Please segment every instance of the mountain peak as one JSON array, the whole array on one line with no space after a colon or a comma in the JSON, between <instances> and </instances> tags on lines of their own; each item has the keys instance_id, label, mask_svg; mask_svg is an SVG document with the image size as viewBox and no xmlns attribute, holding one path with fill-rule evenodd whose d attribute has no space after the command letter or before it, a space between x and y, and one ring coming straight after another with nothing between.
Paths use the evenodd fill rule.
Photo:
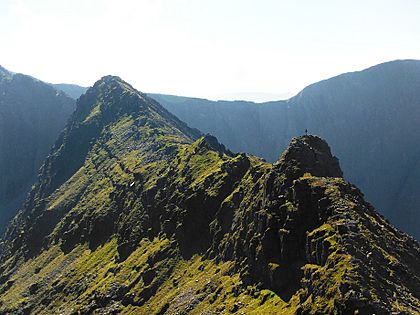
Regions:
<instances>
[{"instance_id":1,"label":"mountain peak","mask_svg":"<svg viewBox=\"0 0 420 315\"><path fill-rule=\"evenodd\" d=\"M150 101L145 99L145 95L135 89L128 83L121 79L120 77L108 75L95 82L95 84L87 90L85 94L81 95L76 105L75 120L76 121L88 122L95 118L95 120L99 122L103 120L105 123L112 120L116 120L123 115L137 112L140 110L145 109Z\"/></svg>"},{"instance_id":2,"label":"mountain peak","mask_svg":"<svg viewBox=\"0 0 420 315\"><path fill-rule=\"evenodd\" d=\"M11 72L10 72L6 69L0 65L0 77L6 77L8 78L12 76Z\"/></svg>"},{"instance_id":3,"label":"mountain peak","mask_svg":"<svg viewBox=\"0 0 420 315\"><path fill-rule=\"evenodd\" d=\"M304 136L293 138L289 146L279 159L278 164L282 165L282 171L286 168L290 169L294 172L298 172L297 176L301 176L303 172L312 174L313 176L328 177L342 177L343 175L337 158L331 154L330 148L326 141L319 137L314 135L304 135Z\"/></svg>"},{"instance_id":4,"label":"mountain peak","mask_svg":"<svg viewBox=\"0 0 420 315\"><path fill-rule=\"evenodd\" d=\"M127 90L138 93L142 93L133 88L130 84L125 81L118 76L110 75L108 75L103 77L95 83L93 87L95 88L107 86L108 87L114 87L118 86L124 89L125 90Z\"/></svg>"},{"instance_id":5,"label":"mountain peak","mask_svg":"<svg viewBox=\"0 0 420 315\"><path fill-rule=\"evenodd\" d=\"M212 135L210 134L205 134L196 141L198 147L203 147L207 149L216 151L221 153L225 153L229 155L234 155L233 153L226 149L226 148L223 144L219 143L218 139Z\"/></svg>"},{"instance_id":6,"label":"mountain peak","mask_svg":"<svg viewBox=\"0 0 420 315\"><path fill-rule=\"evenodd\" d=\"M105 76L104 76L100 79L97 81L96 81L95 85L103 83L112 83L127 84L121 77L113 75L107 75Z\"/></svg>"}]
</instances>

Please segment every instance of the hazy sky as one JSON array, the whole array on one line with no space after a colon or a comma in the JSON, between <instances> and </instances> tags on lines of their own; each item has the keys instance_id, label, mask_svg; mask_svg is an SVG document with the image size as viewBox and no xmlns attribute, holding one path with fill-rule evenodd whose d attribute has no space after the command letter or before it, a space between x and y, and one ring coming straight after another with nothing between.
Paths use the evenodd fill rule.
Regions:
<instances>
[{"instance_id":1,"label":"hazy sky","mask_svg":"<svg viewBox=\"0 0 420 315\"><path fill-rule=\"evenodd\" d=\"M397 59L420 59L420 0L353 0L349 1L331 0L196 0L0 0L0 64L9 70L29 74L42 80L55 83L66 82L89 86L102 76L108 74L118 75L141 91L213 98L259 98L258 93L267 93L266 97L275 99L284 94L294 94L309 84L345 72L359 70L381 62Z\"/></svg>"}]
</instances>

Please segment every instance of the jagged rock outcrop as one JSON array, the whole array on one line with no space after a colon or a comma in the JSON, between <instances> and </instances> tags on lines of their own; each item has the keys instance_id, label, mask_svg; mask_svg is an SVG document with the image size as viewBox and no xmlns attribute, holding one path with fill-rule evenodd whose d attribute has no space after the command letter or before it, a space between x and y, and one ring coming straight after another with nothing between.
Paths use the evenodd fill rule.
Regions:
<instances>
[{"instance_id":1,"label":"jagged rock outcrop","mask_svg":"<svg viewBox=\"0 0 420 315\"><path fill-rule=\"evenodd\" d=\"M108 76L100 80L78 100L76 111L41 170L39 180L20 213L11 224L3 240L3 255L1 259L0 313L55 313L210 314L232 313L281 314L406 314L419 309L420 248L416 241L395 229L366 202L358 189L344 180L338 163L325 141L316 136L296 137L276 164L271 164L251 155L231 153L211 135L204 136L189 128L155 102L117 77Z\"/></svg>"}]
</instances>

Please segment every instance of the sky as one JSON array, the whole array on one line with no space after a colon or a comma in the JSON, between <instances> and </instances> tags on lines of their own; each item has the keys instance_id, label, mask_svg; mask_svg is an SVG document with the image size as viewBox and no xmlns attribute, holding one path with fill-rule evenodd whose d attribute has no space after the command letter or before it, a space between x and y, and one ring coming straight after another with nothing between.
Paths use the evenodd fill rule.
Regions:
<instances>
[{"instance_id":1,"label":"sky","mask_svg":"<svg viewBox=\"0 0 420 315\"><path fill-rule=\"evenodd\" d=\"M297 93L307 85L345 72L361 70L379 63L396 59L420 59L420 0L232 0L0 0L0 65L11 71L28 74L49 83L73 83L88 87L104 75L118 75L140 91L218 99L243 99L259 101L287 98Z\"/></svg>"}]
</instances>

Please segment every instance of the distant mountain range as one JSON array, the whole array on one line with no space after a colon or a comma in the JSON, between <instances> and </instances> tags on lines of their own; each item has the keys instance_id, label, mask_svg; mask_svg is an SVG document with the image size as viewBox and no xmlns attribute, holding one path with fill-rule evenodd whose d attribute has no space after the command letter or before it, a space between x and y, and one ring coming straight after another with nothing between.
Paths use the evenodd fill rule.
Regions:
<instances>
[{"instance_id":1,"label":"distant mountain range","mask_svg":"<svg viewBox=\"0 0 420 315\"><path fill-rule=\"evenodd\" d=\"M420 247L415 240L396 229L372 208L358 188L343 179L339 163L324 140L312 135L293 138L275 165L253 155L232 153L214 137L190 128L154 100L115 76L105 76L78 99L75 110L42 166L37 180L18 215L13 219L0 243L0 314L235 314L379 314L416 314L420 307Z\"/></svg>"},{"instance_id":2,"label":"distant mountain range","mask_svg":"<svg viewBox=\"0 0 420 315\"><path fill-rule=\"evenodd\" d=\"M88 88L73 84L66 84L62 83L64 84L52 84L55 88L62 91L74 99L76 99L86 92L87 89Z\"/></svg>"},{"instance_id":3,"label":"distant mountain range","mask_svg":"<svg viewBox=\"0 0 420 315\"><path fill-rule=\"evenodd\" d=\"M292 137L304 134L306 128L310 134L320 135L330 143L340 160L346 179L360 187L370 201L392 222L420 240L420 61L412 60L399 60L378 65L362 71L344 74L310 85L297 95L289 100L257 104L244 101L210 101L202 99L154 94L150 95L187 124L204 132L213 134L232 151L252 153L273 162L286 147Z\"/></svg>"},{"instance_id":4,"label":"distant mountain range","mask_svg":"<svg viewBox=\"0 0 420 315\"><path fill-rule=\"evenodd\" d=\"M48 154L58 135L64 127L74 108L75 100L47 84L26 75L12 73L0 66L0 233L11 217L16 214L31 186L35 181L40 166Z\"/></svg>"}]
</instances>

